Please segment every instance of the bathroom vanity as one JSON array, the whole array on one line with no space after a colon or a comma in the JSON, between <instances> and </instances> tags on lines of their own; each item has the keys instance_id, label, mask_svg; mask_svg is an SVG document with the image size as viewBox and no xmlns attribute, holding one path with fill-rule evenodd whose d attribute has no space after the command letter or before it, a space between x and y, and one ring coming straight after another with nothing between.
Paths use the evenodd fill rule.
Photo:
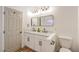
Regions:
<instances>
[{"instance_id":1,"label":"bathroom vanity","mask_svg":"<svg viewBox=\"0 0 79 59\"><path fill-rule=\"evenodd\" d=\"M48 33L34 32L30 31L32 32L25 31L27 32L24 32L24 38L23 36L24 42L23 41L24 45L25 46L26 46L36 51L41 52L51 52L55 51L55 46L56 42L55 44L56 38L56 33Z\"/></svg>"},{"instance_id":2,"label":"bathroom vanity","mask_svg":"<svg viewBox=\"0 0 79 59\"><path fill-rule=\"evenodd\" d=\"M30 26L31 24L31 30L25 31L23 34L24 38L23 36L23 44L21 45L26 46L36 51L41 52L51 52L55 51L56 39L56 33L52 33L53 31L54 20L54 16L52 15L48 15L46 16L32 17L31 20L30 24L31 22ZM49 29L49 27L50 27L50 28ZM51 30L50 31L50 29L51 29Z\"/></svg>"}]
</instances>

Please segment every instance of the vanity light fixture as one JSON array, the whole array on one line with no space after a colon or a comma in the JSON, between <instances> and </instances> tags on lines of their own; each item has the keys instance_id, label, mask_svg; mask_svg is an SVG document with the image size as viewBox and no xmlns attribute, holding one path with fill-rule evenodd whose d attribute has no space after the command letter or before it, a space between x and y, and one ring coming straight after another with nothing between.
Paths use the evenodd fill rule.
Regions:
<instances>
[{"instance_id":1,"label":"vanity light fixture","mask_svg":"<svg viewBox=\"0 0 79 59\"><path fill-rule=\"evenodd\" d=\"M42 6L38 8L33 8L32 10L27 12L29 16L33 16L38 15L45 13L52 12L54 8L55 7L44 6Z\"/></svg>"}]
</instances>

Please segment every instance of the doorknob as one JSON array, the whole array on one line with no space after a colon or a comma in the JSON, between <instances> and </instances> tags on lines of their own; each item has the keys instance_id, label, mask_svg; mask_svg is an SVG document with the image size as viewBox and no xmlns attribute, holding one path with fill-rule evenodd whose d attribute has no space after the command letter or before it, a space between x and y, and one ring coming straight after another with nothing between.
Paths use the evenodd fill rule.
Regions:
<instances>
[{"instance_id":1,"label":"doorknob","mask_svg":"<svg viewBox=\"0 0 79 59\"><path fill-rule=\"evenodd\" d=\"M2 32L5 34L5 31Z\"/></svg>"},{"instance_id":2,"label":"doorknob","mask_svg":"<svg viewBox=\"0 0 79 59\"><path fill-rule=\"evenodd\" d=\"M20 31L20 34L22 34L22 31Z\"/></svg>"},{"instance_id":3,"label":"doorknob","mask_svg":"<svg viewBox=\"0 0 79 59\"><path fill-rule=\"evenodd\" d=\"M30 41L30 38L28 36L27 41Z\"/></svg>"}]
</instances>

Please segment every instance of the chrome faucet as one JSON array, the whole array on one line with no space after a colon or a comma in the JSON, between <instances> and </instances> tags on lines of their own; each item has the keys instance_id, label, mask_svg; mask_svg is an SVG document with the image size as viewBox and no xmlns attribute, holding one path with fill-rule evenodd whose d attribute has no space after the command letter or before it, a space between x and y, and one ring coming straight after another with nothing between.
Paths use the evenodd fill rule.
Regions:
<instances>
[{"instance_id":1,"label":"chrome faucet","mask_svg":"<svg viewBox=\"0 0 79 59\"><path fill-rule=\"evenodd\" d=\"M43 30L44 33L47 33L49 31L46 31L45 27Z\"/></svg>"},{"instance_id":2,"label":"chrome faucet","mask_svg":"<svg viewBox=\"0 0 79 59\"><path fill-rule=\"evenodd\" d=\"M36 31L35 28L32 28L32 31Z\"/></svg>"}]
</instances>

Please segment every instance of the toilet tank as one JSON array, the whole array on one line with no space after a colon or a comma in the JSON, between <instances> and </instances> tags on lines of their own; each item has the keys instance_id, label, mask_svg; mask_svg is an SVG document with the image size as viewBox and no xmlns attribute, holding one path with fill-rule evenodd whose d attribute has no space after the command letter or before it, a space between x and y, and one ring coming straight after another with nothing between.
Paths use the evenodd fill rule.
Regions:
<instances>
[{"instance_id":1,"label":"toilet tank","mask_svg":"<svg viewBox=\"0 0 79 59\"><path fill-rule=\"evenodd\" d=\"M59 36L59 38L60 44L62 48L69 48L67 49L71 48L72 40L72 38L70 37L63 36Z\"/></svg>"}]
</instances>

